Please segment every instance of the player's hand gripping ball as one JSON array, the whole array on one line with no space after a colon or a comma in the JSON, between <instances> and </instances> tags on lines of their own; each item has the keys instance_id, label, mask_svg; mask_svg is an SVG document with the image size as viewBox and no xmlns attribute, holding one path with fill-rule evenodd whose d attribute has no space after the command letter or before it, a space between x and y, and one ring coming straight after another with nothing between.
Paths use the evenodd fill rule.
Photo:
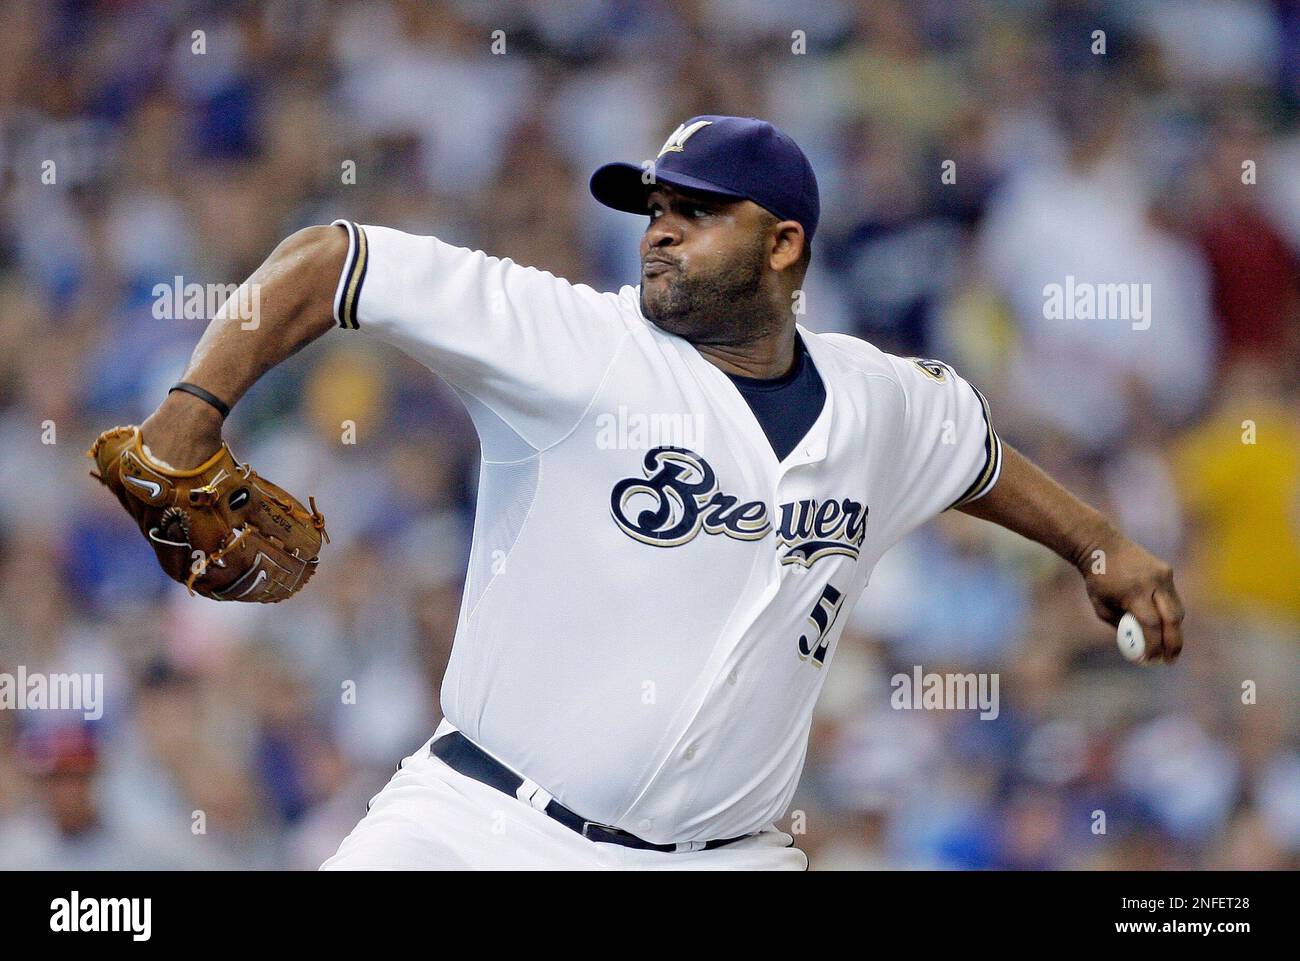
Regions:
<instances>
[{"instance_id":1,"label":"player's hand gripping ball","mask_svg":"<svg viewBox=\"0 0 1300 961\"><path fill-rule=\"evenodd\" d=\"M99 470L90 472L115 494L153 548L165 573L194 592L215 600L272 603L293 595L307 583L316 567L322 542L328 542L323 518L309 497L310 510L276 485L258 476L248 465L238 464L225 444L203 464L191 470L174 470L152 459L143 448L138 426L116 427L101 434L87 453L96 463Z\"/></svg>"}]
</instances>

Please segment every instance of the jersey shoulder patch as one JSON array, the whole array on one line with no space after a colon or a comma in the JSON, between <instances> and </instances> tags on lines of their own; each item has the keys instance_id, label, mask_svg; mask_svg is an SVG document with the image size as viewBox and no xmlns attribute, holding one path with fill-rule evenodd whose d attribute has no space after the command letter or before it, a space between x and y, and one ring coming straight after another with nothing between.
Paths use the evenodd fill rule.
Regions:
<instances>
[{"instance_id":1,"label":"jersey shoulder patch","mask_svg":"<svg viewBox=\"0 0 1300 961\"><path fill-rule=\"evenodd\" d=\"M953 373L952 369L942 362L930 359L915 357L905 358L918 368L928 378L938 383L946 383L949 374Z\"/></svg>"}]
</instances>

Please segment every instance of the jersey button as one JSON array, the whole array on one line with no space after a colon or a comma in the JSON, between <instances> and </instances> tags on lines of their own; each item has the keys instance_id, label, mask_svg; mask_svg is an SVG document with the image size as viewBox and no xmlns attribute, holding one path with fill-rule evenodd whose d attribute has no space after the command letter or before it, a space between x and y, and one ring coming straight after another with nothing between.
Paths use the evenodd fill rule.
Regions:
<instances>
[{"instance_id":1,"label":"jersey button","mask_svg":"<svg viewBox=\"0 0 1300 961\"><path fill-rule=\"evenodd\" d=\"M734 686L737 682L737 673L735 669L734 669L729 672L726 680L728 684Z\"/></svg>"},{"instance_id":2,"label":"jersey button","mask_svg":"<svg viewBox=\"0 0 1300 961\"><path fill-rule=\"evenodd\" d=\"M689 745L683 754L687 760L693 760L695 756L697 747L696 745Z\"/></svg>"}]
</instances>

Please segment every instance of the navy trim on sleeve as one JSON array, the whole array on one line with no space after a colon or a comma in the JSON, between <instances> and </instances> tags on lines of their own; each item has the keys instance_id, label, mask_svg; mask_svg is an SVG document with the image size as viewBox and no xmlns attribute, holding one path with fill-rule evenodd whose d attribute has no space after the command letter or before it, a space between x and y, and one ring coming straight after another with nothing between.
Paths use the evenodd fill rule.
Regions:
<instances>
[{"instance_id":1,"label":"navy trim on sleeve","mask_svg":"<svg viewBox=\"0 0 1300 961\"><path fill-rule=\"evenodd\" d=\"M334 299L334 317L341 328L358 330L357 307L368 268L368 244L364 229L349 220L335 220L332 225L344 227L349 237L349 249L345 264Z\"/></svg>"},{"instance_id":2,"label":"navy trim on sleeve","mask_svg":"<svg viewBox=\"0 0 1300 961\"><path fill-rule=\"evenodd\" d=\"M987 433L985 445L985 460L983 468L969 487L948 509L965 505L985 495L995 484L1000 475L1002 459L1002 444L993 426L988 403L980 391L972 385L969 385L980 401Z\"/></svg>"}]
</instances>

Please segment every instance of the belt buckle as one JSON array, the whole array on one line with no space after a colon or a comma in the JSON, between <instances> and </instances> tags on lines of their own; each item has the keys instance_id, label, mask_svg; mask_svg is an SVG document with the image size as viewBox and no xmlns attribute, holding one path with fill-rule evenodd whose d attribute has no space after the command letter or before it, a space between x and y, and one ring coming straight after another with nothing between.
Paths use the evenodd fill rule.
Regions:
<instances>
[{"instance_id":1,"label":"belt buckle","mask_svg":"<svg viewBox=\"0 0 1300 961\"><path fill-rule=\"evenodd\" d=\"M623 835L625 832L611 825L604 824L587 820L583 820L580 834L589 840L593 840L588 832L592 828L597 828L609 834L616 836Z\"/></svg>"}]
</instances>

